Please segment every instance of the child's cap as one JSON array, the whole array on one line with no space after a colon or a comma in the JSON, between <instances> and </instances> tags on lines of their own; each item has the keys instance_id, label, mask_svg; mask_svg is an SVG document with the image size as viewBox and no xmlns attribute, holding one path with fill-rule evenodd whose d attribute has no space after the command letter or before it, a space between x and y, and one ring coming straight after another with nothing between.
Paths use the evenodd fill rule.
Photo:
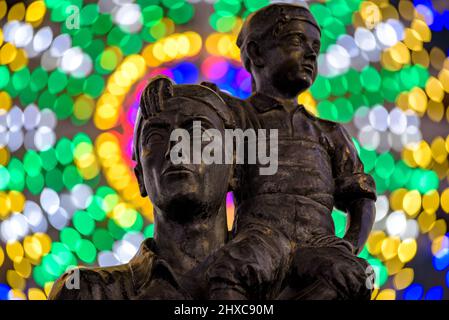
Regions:
<instances>
[{"instance_id":1,"label":"child's cap","mask_svg":"<svg viewBox=\"0 0 449 320\"><path fill-rule=\"evenodd\" d=\"M263 8L251 14L245 21L240 32L237 40L237 44L239 48L245 47L246 43L251 40L260 39L268 32L275 29L278 24L282 22L287 22L291 20L298 20L308 22L317 28L320 33L321 33L320 27L305 2L304 2L294 4L290 3L274 3Z\"/></svg>"}]
</instances>

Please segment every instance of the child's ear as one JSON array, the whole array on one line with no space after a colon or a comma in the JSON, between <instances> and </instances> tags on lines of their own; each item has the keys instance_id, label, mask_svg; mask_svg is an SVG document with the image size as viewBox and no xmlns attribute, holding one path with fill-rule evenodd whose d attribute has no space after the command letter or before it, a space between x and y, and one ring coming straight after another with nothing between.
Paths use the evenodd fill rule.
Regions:
<instances>
[{"instance_id":1,"label":"child's ear","mask_svg":"<svg viewBox=\"0 0 449 320\"><path fill-rule=\"evenodd\" d=\"M148 196L145 186L144 182L142 169L140 164L134 168L134 172L136 177L138 181L139 186L139 190L142 197L144 197L144 198Z\"/></svg>"},{"instance_id":2,"label":"child's ear","mask_svg":"<svg viewBox=\"0 0 449 320\"><path fill-rule=\"evenodd\" d=\"M253 65L260 68L264 66L264 61L262 52L258 44L254 41L250 41L247 45L247 49L246 50L249 58Z\"/></svg>"}]
</instances>

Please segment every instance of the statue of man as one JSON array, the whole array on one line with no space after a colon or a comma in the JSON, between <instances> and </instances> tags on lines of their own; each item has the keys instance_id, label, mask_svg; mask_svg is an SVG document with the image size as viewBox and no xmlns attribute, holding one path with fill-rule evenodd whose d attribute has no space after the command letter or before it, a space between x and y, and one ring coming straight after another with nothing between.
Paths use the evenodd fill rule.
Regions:
<instances>
[{"instance_id":1,"label":"statue of man","mask_svg":"<svg viewBox=\"0 0 449 320\"><path fill-rule=\"evenodd\" d=\"M305 108L297 103L299 95L312 85L317 75L317 59L320 49L320 28L308 8L301 5L277 3L263 8L247 18L238 37L237 43L241 50L241 58L245 67L251 74L253 82L253 95L243 103L244 114L241 118L249 120L254 128L279 129L278 154L278 172L270 176L259 175L259 165L246 165L240 178L239 187L235 192L237 207L232 240L214 254L203 267L209 287L209 298L220 299L369 299L372 287L365 281L371 274L367 262L355 256L361 252L374 222L376 194L374 180L366 174L350 136L340 124L320 119L308 113ZM331 214L334 206L348 213L350 224L344 239L336 238ZM239 104L227 95L227 100L234 104Z\"/></svg>"},{"instance_id":2,"label":"statue of man","mask_svg":"<svg viewBox=\"0 0 449 320\"><path fill-rule=\"evenodd\" d=\"M126 264L109 267L72 269L60 277L55 283L50 294L49 299L93 299L97 300L148 299L191 299L191 292L195 289L183 286L185 274L224 244L228 237L226 210L226 195L233 182L233 164L173 164L169 155L174 143L170 140L171 133L178 128L191 133L193 121L201 122L201 131L205 127L223 133L226 128L232 128L234 124L231 111L216 92L207 87L199 85L174 85L168 78L160 77L150 82L143 91L135 128L133 150L133 158L137 164L134 170L139 183L141 195L150 198L154 206L154 238L149 238L143 242L137 254Z\"/></svg>"}]
</instances>

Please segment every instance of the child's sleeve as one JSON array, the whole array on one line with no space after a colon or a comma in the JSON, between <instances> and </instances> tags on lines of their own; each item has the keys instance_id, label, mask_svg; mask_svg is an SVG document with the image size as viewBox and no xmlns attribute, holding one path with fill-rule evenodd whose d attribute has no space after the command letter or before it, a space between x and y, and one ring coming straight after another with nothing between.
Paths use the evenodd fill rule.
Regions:
<instances>
[{"instance_id":1,"label":"child's sleeve","mask_svg":"<svg viewBox=\"0 0 449 320\"><path fill-rule=\"evenodd\" d=\"M333 173L335 185L334 198L336 207L341 210L346 211L348 204L353 200L362 198L366 198L376 200L376 191L374 179L370 175L365 173L363 164L360 159L354 144L350 136L341 124L337 124L331 134L332 148Z\"/></svg>"}]
</instances>

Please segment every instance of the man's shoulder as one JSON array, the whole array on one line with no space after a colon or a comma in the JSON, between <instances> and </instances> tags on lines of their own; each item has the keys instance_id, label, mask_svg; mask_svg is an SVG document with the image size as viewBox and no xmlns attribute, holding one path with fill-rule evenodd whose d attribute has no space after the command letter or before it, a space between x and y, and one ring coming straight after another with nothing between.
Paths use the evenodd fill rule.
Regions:
<instances>
[{"instance_id":1,"label":"man's shoulder","mask_svg":"<svg viewBox=\"0 0 449 320\"><path fill-rule=\"evenodd\" d=\"M154 240L150 238L144 241L135 255L128 263L115 266L90 268L82 267L72 269L66 272L56 280L49 295L49 299L54 300L78 300L76 299L98 300L102 299L115 300L129 299L133 296L138 288L151 276L154 261L156 257L154 250Z\"/></svg>"},{"instance_id":2,"label":"man's shoulder","mask_svg":"<svg viewBox=\"0 0 449 320\"><path fill-rule=\"evenodd\" d=\"M127 264L109 267L98 267L94 268L78 267L67 271L56 280L49 295L49 299L54 300L65 300L88 299L121 298L119 295L124 292L113 292L115 288L127 288L131 289L133 286L132 272Z\"/></svg>"}]
</instances>

